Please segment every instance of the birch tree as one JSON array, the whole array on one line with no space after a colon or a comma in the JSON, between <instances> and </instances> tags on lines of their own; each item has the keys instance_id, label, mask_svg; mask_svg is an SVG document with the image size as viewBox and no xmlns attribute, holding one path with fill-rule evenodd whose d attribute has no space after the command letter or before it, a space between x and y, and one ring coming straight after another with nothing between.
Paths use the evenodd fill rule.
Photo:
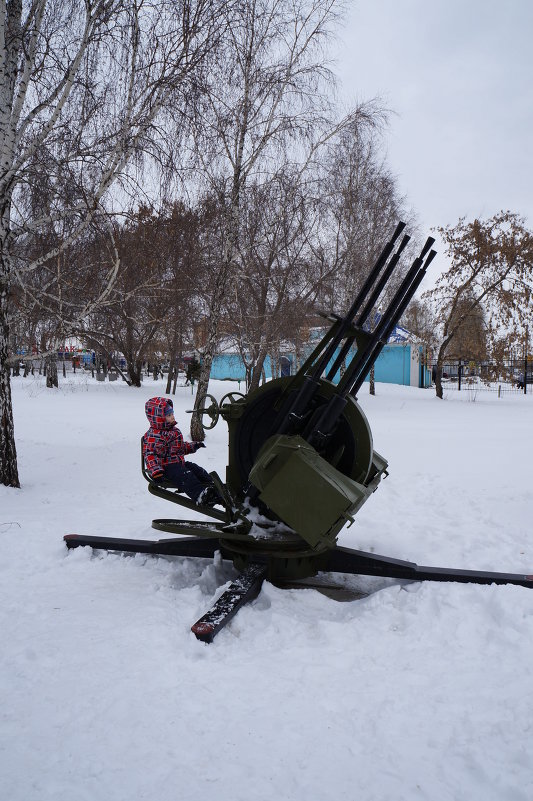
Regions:
<instances>
[{"instance_id":1,"label":"birch tree","mask_svg":"<svg viewBox=\"0 0 533 801\"><path fill-rule=\"evenodd\" d=\"M333 292L334 303L337 311L347 309L352 303L356 293L372 268L389 234L401 219L409 223L413 229L413 215L406 210L404 199L399 192L396 180L388 168L380 152L380 140L371 132L352 126L342 131L328 146L322 173L322 193L324 240L328 262L335 265ZM390 292L398 282L407 261L406 257L399 266L388 288Z\"/></svg>"},{"instance_id":2,"label":"birch tree","mask_svg":"<svg viewBox=\"0 0 533 801\"><path fill-rule=\"evenodd\" d=\"M0 0L0 483L19 487L8 365L8 354L11 286L15 280L31 298L33 276L44 265L56 259L74 241L83 235L98 215L105 224L107 210L119 202L144 153L162 159L165 152L158 123L166 113L167 120L181 113L184 92L191 95L191 77L215 43L220 29L218 12L223 3L213 4L208 0L82 0ZM104 283L82 304L70 305L51 291L63 283L44 279L33 299L64 318L64 327L75 326L100 303L105 302L118 272L118 261L111 259ZM19 242L45 228L54 229L56 241L49 249L30 261L15 257ZM46 177L46 205L36 217L27 202L29 188Z\"/></svg>"},{"instance_id":3,"label":"birch tree","mask_svg":"<svg viewBox=\"0 0 533 801\"><path fill-rule=\"evenodd\" d=\"M326 64L325 45L339 18L340 3L335 0L249 0L233 7L224 27L226 32L216 53L216 65L203 77L202 88L192 121L194 160L200 176L217 196L223 212L221 259L212 278L207 337L194 409L199 408L207 391L212 362L217 346L219 324L228 283L232 280L241 221L242 196L251 178L261 181L280 169L280 164L303 155L298 149L306 142L307 160L311 158L326 130L331 127L331 98L333 86ZM200 415L195 413L191 422L191 435L196 441L204 437Z\"/></svg>"},{"instance_id":4,"label":"birch tree","mask_svg":"<svg viewBox=\"0 0 533 801\"><path fill-rule=\"evenodd\" d=\"M414 227L413 215L407 211L396 182L380 152L380 141L374 131L351 125L344 128L328 146L323 168L322 195L325 258L332 266L332 280L328 290L332 310L343 311L348 309L373 266L388 236L400 219L410 223L410 229ZM407 268L410 251L409 245L378 303L387 302L387 298L395 290ZM372 365L369 375L369 393L375 395L375 371ZM365 324L370 325L376 320L375 309ZM340 368L342 375L346 366L345 361Z\"/></svg>"},{"instance_id":5,"label":"birch tree","mask_svg":"<svg viewBox=\"0 0 533 801\"><path fill-rule=\"evenodd\" d=\"M291 176L286 168L282 175L278 175L266 185L249 187L242 205L241 233L235 257L236 265L231 288L227 293L226 312L230 327L246 369L248 392L258 387L267 355L279 352L281 342L296 337L314 303L324 281L331 280L335 267L324 260L320 232L320 216L311 183L303 182L297 170Z\"/></svg>"}]
</instances>

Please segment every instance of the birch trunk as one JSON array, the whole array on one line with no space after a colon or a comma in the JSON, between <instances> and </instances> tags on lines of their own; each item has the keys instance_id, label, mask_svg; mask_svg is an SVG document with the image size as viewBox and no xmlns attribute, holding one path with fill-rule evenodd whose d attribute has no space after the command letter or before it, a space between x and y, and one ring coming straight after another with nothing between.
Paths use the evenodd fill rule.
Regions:
<instances>
[{"instance_id":1,"label":"birch trunk","mask_svg":"<svg viewBox=\"0 0 533 801\"><path fill-rule=\"evenodd\" d=\"M53 353L46 357L46 384L47 388L57 388L58 386L57 361L56 362L57 355Z\"/></svg>"},{"instance_id":2,"label":"birch trunk","mask_svg":"<svg viewBox=\"0 0 533 801\"><path fill-rule=\"evenodd\" d=\"M7 486L20 487L17 464L10 380L10 372L8 362L9 332L8 302L10 274L10 261L6 246L9 229L10 196L4 206L4 212L0 218L0 483Z\"/></svg>"},{"instance_id":3,"label":"birch trunk","mask_svg":"<svg viewBox=\"0 0 533 801\"><path fill-rule=\"evenodd\" d=\"M266 348L262 348L258 356L252 372L252 378L250 383L249 392L253 391L259 387L260 378L264 373L264 363L267 355Z\"/></svg>"},{"instance_id":4,"label":"birch trunk","mask_svg":"<svg viewBox=\"0 0 533 801\"><path fill-rule=\"evenodd\" d=\"M190 433L192 441L202 441L206 438L202 423L202 415L198 412L207 394L213 359L218 345L218 333L227 284L231 269L237 238L239 206L239 175L235 174L234 180L230 213L230 221L224 247L224 254L221 267L216 276L212 297L206 342L202 355L202 362L195 400L193 413L191 419Z\"/></svg>"}]
</instances>

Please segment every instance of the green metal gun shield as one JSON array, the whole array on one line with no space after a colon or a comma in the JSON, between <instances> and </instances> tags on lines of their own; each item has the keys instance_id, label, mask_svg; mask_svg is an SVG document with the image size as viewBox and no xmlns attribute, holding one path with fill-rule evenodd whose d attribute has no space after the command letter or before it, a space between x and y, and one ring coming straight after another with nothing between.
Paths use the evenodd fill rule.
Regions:
<instances>
[{"instance_id":1,"label":"green metal gun shield","mask_svg":"<svg viewBox=\"0 0 533 801\"><path fill-rule=\"evenodd\" d=\"M387 464L379 457L369 487L355 481L341 473L324 459L301 436L273 436L267 441L250 473L250 482L260 490L260 499L282 520L294 530L315 549L331 546L342 527L358 510L374 490Z\"/></svg>"}]
</instances>

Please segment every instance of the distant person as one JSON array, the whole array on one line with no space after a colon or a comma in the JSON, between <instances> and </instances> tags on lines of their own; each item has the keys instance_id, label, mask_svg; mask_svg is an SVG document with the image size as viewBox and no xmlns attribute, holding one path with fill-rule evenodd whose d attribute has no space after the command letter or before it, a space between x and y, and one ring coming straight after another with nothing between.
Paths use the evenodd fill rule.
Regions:
<instances>
[{"instance_id":1,"label":"distant person","mask_svg":"<svg viewBox=\"0 0 533 801\"><path fill-rule=\"evenodd\" d=\"M194 382L200 377L201 366L199 362L195 355L190 363L188 364L186 374L186 386L190 384L194 385Z\"/></svg>"},{"instance_id":2,"label":"distant person","mask_svg":"<svg viewBox=\"0 0 533 801\"><path fill-rule=\"evenodd\" d=\"M175 420L172 400L162 397L153 397L145 403L145 411L151 428L143 435L143 453L147 474L156 482L164 480L170 483L197 503L203 505L212 506L223 503L209 473L199 465L185 460L185 456L194 453L205 446L203 442L186 442Z\"/></svg>"}]
</instances>

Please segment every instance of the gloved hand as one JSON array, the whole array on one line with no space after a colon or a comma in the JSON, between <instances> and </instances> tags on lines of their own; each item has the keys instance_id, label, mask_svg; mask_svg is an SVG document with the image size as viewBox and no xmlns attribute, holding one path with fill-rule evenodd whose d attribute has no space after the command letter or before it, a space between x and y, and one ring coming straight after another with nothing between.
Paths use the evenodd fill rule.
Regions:
<instances>
[{"instance_id":1,"label":"gloved hand","mask_svg":"<svg viewBox=\"0 0 533 801\"><path fill-rule=\"evenodd\" d=\"M193 442L194 450L193 452L196 452L198 449L206 447L204 442Z\"/></svg>"},{"instance_id":2,"label":"gloved hand","mask_svg":"<svg viewBox=\"0 0 533 801\"><path fill-rule=\"evenodd\" d=\"M152 474L151 476L154 481L158 481L164 478L164 474L163 470L155 470Z\"/></svg>"}]
</instances>

